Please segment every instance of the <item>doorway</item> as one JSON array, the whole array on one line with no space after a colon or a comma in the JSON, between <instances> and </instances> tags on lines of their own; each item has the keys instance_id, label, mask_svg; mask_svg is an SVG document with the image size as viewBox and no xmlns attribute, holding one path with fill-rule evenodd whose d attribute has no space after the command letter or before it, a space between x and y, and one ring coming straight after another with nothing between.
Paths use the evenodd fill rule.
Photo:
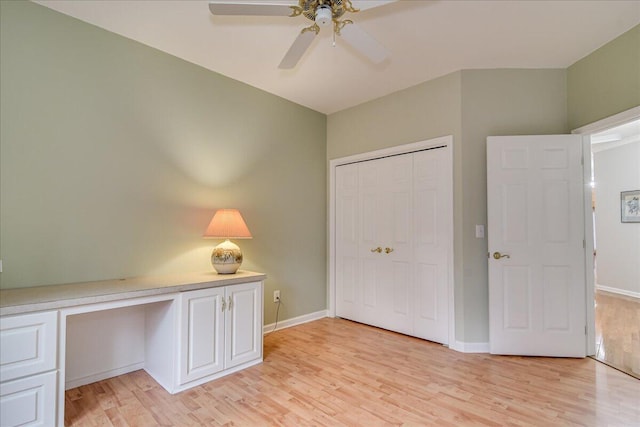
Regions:
<instances>
[{"instance_id":1,"label":"doorway","mask_svg":"<svg viewBox=\"0 0 640 427\"><path fill-rule=\"evenodd\" d=\"M594 227L595 329L595 359L640 379L640 266L637 260L640 259L640 216L636 219L628 217L625 212L628 195L640 197L640 118L631 122L616 126L591 135L592 193L592 210Z\"/></svg>"},{"instance_id":2,"label":"doorway","mask_svg":"<svg viewBox=\"0 0 640 427\"><path fill-rule=\"evenodd\" d=\"M594 252L587 259L587 318L588 354L594 358L637 377L640 370L640 345L639 341L640 267L637 261L627 263L621 268L610 261L616 258L625 259L628 255L640 257L640 223L623 222L621 194L628 190L640 190L640 151L636 151L639 143L638 122L640 118L640 105L626 111L576 129L571 133L586 135L594 143L586 142L585 153L592 152L592 162L585 161L585 170L589 175L585 177L592 184L587 189L590 194L589 203L585 205L586 243L587 253ZM628 152L624 155L617 154L615 150Z\"/></svg>"}]
</instances>

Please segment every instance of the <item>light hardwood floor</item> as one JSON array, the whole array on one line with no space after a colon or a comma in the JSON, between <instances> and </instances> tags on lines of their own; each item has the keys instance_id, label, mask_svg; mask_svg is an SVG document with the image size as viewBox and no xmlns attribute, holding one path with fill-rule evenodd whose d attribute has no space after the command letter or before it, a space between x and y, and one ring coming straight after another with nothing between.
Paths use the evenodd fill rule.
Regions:
<instances>
[{"instance_id":1,"label":"light hardwood floor","mask_svg":"<svg viewBox=\"0 0 640 427\"><path fill-rule=\"evenodd\" d=\"M596 353L595 358L640 379L640 300L634 298L602 291L597 291L595 295L596 305L595 316L596 332Z\"/></svg>"},{"instance_id":2,"label":"light hardwood floor","mask_svg":"<svg viewBox=\"0 0 640 427\"><path fill-rule=\"evenodd\" d=\"M219 426L379 426L396 425L419 426L530 426L640 426L640 381L592 359L562 359L498 356L459 353L436 344L340 319L328 318L275 332L265 337L263 364L175 395L168 394L143 371L139 371L67 391L65 421L68 426L183 426L196 425Z\"/></svg>"}]
</instances>

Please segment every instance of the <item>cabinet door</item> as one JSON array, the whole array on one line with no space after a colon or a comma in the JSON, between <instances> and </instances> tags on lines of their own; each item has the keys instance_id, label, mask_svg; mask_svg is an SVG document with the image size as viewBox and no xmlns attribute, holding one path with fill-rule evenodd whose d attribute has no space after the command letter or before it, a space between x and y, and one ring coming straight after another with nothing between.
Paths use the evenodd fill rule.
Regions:
<instances>
[{"instance_id":1,"label":"cabinet door","mask_svg":"<svg viewBox=\"0 0 640 427\"><path fill-rule=\"evenodd\" d=\"M262 287L260 282L234 285L226 287L227 302L225 344L225 368L231 368L246 362L262 358L262 300Z\"/></svg>"},{"instance_id":2,"label":"cabinet door","mask_svg":"<svg viewBox=\"0 0 640 427\"><path fill-rule=\"evenodd\" d=\"M184 384L221 371L224 367L224 317L225 309L224 288L210 288L196 291L185 292L181 294L180 333L181 349L180 347L179 383Z\"/></svg>"},{"instance_id":3,"label":"cabinet door","mask_svg":"<svg viewBox=\"0 0 640 427\"><path fill-rule=\"evenodd\" d=\"M56 404L56 387L57 371L47 373L0 384L0 425L4 427L17 426L51 426L55 424Z\"/></svg>"}]
</instances>

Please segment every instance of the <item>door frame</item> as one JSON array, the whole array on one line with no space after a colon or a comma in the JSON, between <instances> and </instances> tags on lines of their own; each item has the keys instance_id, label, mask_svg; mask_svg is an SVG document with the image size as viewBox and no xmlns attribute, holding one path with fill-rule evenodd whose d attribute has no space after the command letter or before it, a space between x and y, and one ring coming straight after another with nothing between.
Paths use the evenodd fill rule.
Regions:
<instances>
[{"instance_id":1,"label":"door frame","mask_svg":"<svg viewBox=\"0 0 640 427\"><path fill-rule=\"evenodd\" d=\"M447 158L450 166L451 176L450 182L451 186L451 213L454 213L453 181L454 177L453 150L453 136L449 135L372 151L335 159L329 161L329 193L328 214L329 220L328 253L329 273L328 278L329 282L328 291L328 308L327 313L328 317L336 317L336 280L335 276L336 270L335 260L336 248L336 191L335 187L336 181L335 173L338 166L356 162L360 162L388 156L407 154L412 152L439 147L447 151ZM447 297L448 301L448 347L455 348L455 312L454 289L454 222L452 217L448 233L450 241L448 257L450 261L448 267Z\"/></svg>"},{"instance_id":2,"label":"door frame","mask_svg":"<svg viewBox=\"0 0 640 427\"><path fill-rule=\"evenodd\" d=\"M586 294L587 350L586 355L591 356L596 354L595 337L595 307L593 303L593 297L595 293L595 284L593 256L594 246L593 236L594 232L594 228L591 201L591 195L592 187L585 184L584 207L585 241L585 262ZM584 135L583 142L583 156L586 157L587 153L591 156L591 140L590 135L596 133L636 120L640 119L640 105L633 108L572 130L570 133ZM583 166L584 182L590 184L591 180L591 162L584 158Z\"/></svg>"}]
</instances>

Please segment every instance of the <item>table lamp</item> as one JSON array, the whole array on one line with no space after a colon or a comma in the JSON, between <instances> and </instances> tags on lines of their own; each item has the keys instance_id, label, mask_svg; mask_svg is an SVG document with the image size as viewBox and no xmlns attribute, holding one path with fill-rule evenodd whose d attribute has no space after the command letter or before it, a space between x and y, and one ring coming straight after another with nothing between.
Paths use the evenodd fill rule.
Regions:
<instances>
[{"instance_id":1,"label":"table lamp","mask_svg":"<svg viewBox=\"0 0 640 427\"><path fill-rule=\"evenodd\" d=\"M228 239L248 239L252 238L251 234L238 209L218 209L214 215L203 236L207 238L226 239L214 248L211 257L211 261L214 268L219 274L235 274L244 259L240 248Z\"/></svg>"}]
</instances>

